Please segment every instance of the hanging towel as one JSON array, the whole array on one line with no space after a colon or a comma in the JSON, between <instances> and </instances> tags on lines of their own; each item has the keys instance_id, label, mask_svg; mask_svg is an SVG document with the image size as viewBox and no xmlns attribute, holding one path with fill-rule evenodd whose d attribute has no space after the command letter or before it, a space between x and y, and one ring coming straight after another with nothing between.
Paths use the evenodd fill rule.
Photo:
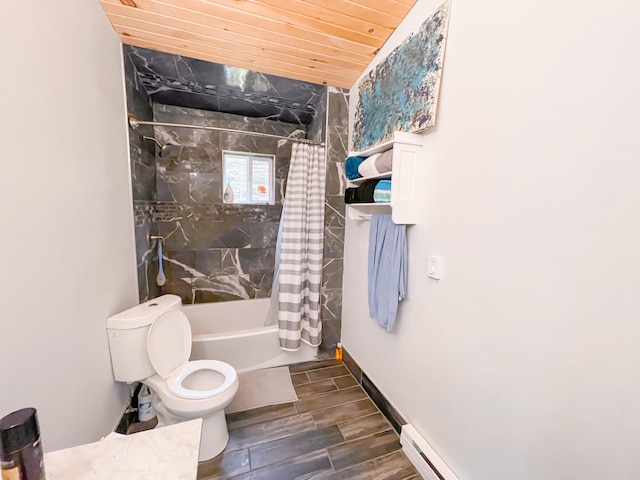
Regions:
<instances>
[{"instance_id":1,"label":"hanging towel","mask_svg":"<svg viewBox=\"0 0 640 480\"><path fill-rule=\"evenodd\" d=\"M373 194L373 201L376 203L390 203L391 199L391 180L379 180L376 185Z\"/></svg>"},{"instance_id":2,"label":"hanging towel","mask_svg":"<svg viewBox=\"0 0 640 480\"><path fill-rule=\"evenodd\" d=\"M390 333L395 323L399 302L406 297L407 271L407 254L406 225L399 225L392 222L390 214L374 214L371 219L369 241L368 264L368 295L370 316L377 321L380 326L385 327Z\"/></svg>"},{"instance_id":3,"label":"hanging towel","mask_svg":"<svg viewBox=\"0 0 640 480\"><path fill-rule=\"evenodd\" d=\"M362 177L358 172L358 168L360 164L364 161L366 157L356 156L351 156L346 159L345 164L345 174L347 179L351 180Z\"/></svg>"}]
</instances>

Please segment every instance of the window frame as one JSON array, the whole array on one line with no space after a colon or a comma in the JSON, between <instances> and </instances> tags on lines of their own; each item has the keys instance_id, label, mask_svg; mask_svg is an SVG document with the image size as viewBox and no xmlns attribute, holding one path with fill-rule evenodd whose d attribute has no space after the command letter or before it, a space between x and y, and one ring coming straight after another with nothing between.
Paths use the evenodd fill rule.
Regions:
<instances>
[{"instance_id":1,"label":"window frame","mask_svg":"<svg viewBox=\"0 0 640 480\"><path fill-rule=\"evenodd\" d=\"M248 202L238 202L234 191L234 200L229 204L246 205L275 205L275 155L269 154L230 150L222 150L222 195L224 198L224 191L228 183L227 164L227 154L245 157L248 166L247 185L247 190L251 197ZM269 198L267 201L255 202L253 196L253 160L265 161L266 159L269 163L269 186L268 184Z\"/></svg>"}]
</instances>

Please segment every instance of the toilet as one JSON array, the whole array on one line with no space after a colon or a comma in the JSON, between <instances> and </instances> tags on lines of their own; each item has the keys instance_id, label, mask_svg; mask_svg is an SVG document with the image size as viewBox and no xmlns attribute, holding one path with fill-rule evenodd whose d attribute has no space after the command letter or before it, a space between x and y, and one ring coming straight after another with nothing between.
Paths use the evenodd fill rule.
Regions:
<instances>
[{"instance_id":1,"label":"toilet","mask_svg":"<svg viewBox=\"0 0 640 480\"><path fill-rule=\"evenodd\" d=\"M215 360L190 361L192 336L188 320L181 310L181 298L176 295L164 295L107 318L107 330L114 376L115 380L129 383L141 381L151 389L153 405L158 414L159 426L171 424L196 418L203 418L199 461L211 459L223 451L227 444L229 436L223 409L233 400L238 388L238 378L235 369L229 364Z\"/></svg>"}]
</instances>

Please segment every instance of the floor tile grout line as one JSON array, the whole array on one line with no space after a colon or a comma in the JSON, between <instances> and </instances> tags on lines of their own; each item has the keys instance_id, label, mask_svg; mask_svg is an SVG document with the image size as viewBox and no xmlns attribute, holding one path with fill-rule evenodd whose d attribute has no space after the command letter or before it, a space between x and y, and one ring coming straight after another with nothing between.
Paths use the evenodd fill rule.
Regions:
<instances>
[{"instance_id":1,"label":"floor tile grout line","mask_svg":"<svg viewBox=\"0 0 640 480\"><path fill-rule=\"evenodd\" d=\"M291 462L297 458L307 456L311 456L320 452L324 452L331 465L332 470L335 472L333 464L328 453L328 447L322 447L324 448L319 448L294 457L281 460L277 462L259 467L254 469L251 465L250 461L250 470L246 472L236 475L233 477L225 477L220 480L231 480L237 476L245 475L248 473L258 472L258 471L280 466ZM206 480L205 478L200 480Z\"/></svg>"},{"instance_id":2,"label":"floor tile grout line","mask_svg":"<svg viewBox=\"0 0 640 480\"><path fill-rule=\"evenodd\" d=\"M253 443L246 445L240 447L229 451L229 452L233 452L241 450L246 449L250 452L252 448L268 443L272 441L278 440L298 434L307 432L319 429L317 425L312 419L313 427L306 430L302 430L294 433L285 433L281 435L277 436L264 438L256 442L258 443Z\"/></svg>"},{"instance_id":3,"label":"floor tile grout line","mask_svg":"<svg viewBox=\"0 0 640 480\"><path fill-rule=\"evenodd\" d=\"M337 473L337 470L336 470L332 460L331 461L331 456L329 455L328 448L325 448L325 452L326 454L332 469L333 473Z\"/></svg>"},{"instance_id":4,"label":"floor tile grout line","mask_svg":"<svg viewBox=\"0 0 640 480\"><path fill-rule=\"evenodd\" d=\"M339 470L336 470L334 466L329 455L329 459L335 472L338 473L355 467L387 457L400 451L404 454L401 447L400 449L394 450L390 452L380 455L346 467ZM335 446L339 446L343 444L339 444ZM410 479L411 477L405 477ZM361 438L366 438L365 436ZM412 464L413 469L414 468Z\"/></svg>"},{"instance_id":5,"label":"floor tile grout line","mask_svg":"<svg viewBox=\"0 0 640 480\"><path fill-rule=\"evenodd\" d=\"M363 398L333 405L325 406L321 406L318 408L311 410L310 410L303 412L299 412L299 414L306 413L311 413L328 408L332 408L339 407L358 402L365 400L370 400L374 405L374 406L378 412L379 410L373 401L368 397L367 398Z\"/></svg>"},{"instance_id":6,"label":"floor tile grout line","mask_svg":"<svg viewBox=\"0 0 640 480\"><path fill-rule=\"evenodd\" d=\"M306 370L302 372L296 372L291 374L299 373L303 373L303 372L308 374L310 372L319 372L332 368L343 366L348 370L348 368L342 363L336 363L335 365L325 366L327 367L322 367L314 369ZM331 378L333 377L328 377Z\"/></svg>"},{"instance_id":7,"label":"floor tile grout line","mask_svg":"<svg viewBox=\"0 0 640 480\"><path fill-rule=\"evenodd\" d=\"M383 433L390 431L394 431L392 430L394 429L391 428L387 429L371 433L364 436L355 438L348 440L345 439L345 441L338 444L332 446L332 447L336 447L345 445L345 444L363 440L374 436L378 434Z\"/></svg>"},{"instance_id":8,"label":"floor tile grout line","mask_svg":"<svg viewBox=\"0 0 640 480\"><path fill-rule=\"evenodd\" d=\"M340 425L345 423L359 420L379 414L385 421L388 427L381 430L379 430L368 435L365 435L365 437L382 431L386 431L394 428L389 423L381 412L375 412L345 420L334 424L337 425L344 437L344 434ZM359 438L365 438L363 437L356 437Z\"/></svg>"}]
</instances>

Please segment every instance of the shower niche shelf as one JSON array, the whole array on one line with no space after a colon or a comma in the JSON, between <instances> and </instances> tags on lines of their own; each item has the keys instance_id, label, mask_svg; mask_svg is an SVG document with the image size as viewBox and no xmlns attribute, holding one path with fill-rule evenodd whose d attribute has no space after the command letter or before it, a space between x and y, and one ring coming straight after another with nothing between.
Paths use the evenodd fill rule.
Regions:
<instances>
[{"instance_id":1,"label":"shower niche shelf","mask_svg":"<svg viewBox=\"0 0 640 480\"><path fill-rule=\"evenodd\" d=\"M374 154L393 149L393 162L392 171L373 176L349 180L350 186L357 186L366 181L377 179L391 179L391 203L359 203L347 204L348 218L355 220L369 220L373 214L391 213L393 222L397 224L416 224L420 210L421 202L419 183L424 177L423 173L424 163L420 161L423 151L423 139L421 134L401 132L395 132L392 140L360 152L351 152L349 156L359 156L368 157Z\"/></svg>"}]
</instances>

